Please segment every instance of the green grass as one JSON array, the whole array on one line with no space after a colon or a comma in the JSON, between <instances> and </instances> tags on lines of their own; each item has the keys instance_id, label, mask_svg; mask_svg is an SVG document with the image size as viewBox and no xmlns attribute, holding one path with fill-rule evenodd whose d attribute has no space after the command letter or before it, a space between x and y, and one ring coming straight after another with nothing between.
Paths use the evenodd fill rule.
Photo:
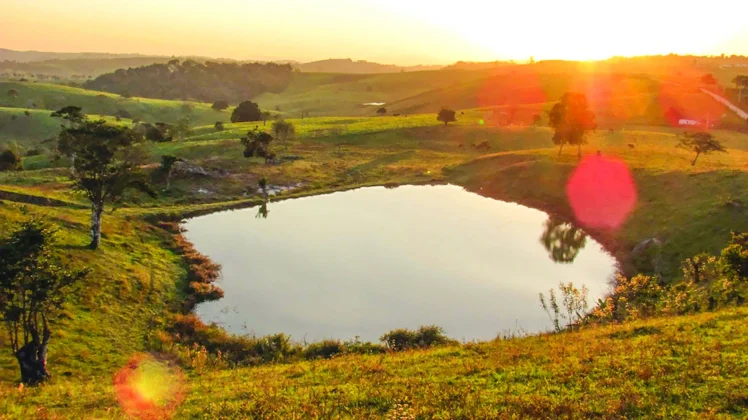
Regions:
<instances>
[{"instance_id":1,"label":"green grass","mask_svg":"<svg viewBox=\"0 0 748 420\"><path fill-rule=\"evenodd\" d=\"M273 144L279 156L300 158L268 166L260 159L244 159L238 138L260 123L228 124L225 131L215 132L209 119L184 141L148 145L150 171L164 154L173 154L210 169L221 169L229 173L206 178L174 177L171 188L154 199L134 194L127 197L122 208L105 214L102 247L96 253L86 249L89 214L84 197L72 191L65 160L54 161L49 154L24 158L24 172L0 173L0 189L16 199L0 198L0 232L35 214L59 228L58 252L63 261L77 267L90 266L94 271L55 327L48 360L54 380L36 389L17 390L18 366L4 343L0 355L0 410L7 419L46 415L51 418L122 417L111 380L133 355L151 350L146 341L173 306L179 306L186 268L174 252L171 235L144 221L147 217L176 217L258 202L251 190L263 176L273 185L302 182L303 187L282 197L316 194L369 185L420 183L455 183L485 196L513 201L573 219L564 191L567 180L577 164L576 150L566 150L559 159L548 127L499 127L490 120L492 109L472 109L458 115L458 123L442 126L433 113L395 117L322 117L295 119L299 136L285 144ZM382 417L400 410L422 418L527 416L532 417L654 417L669 418L746 416L748 354L745 331L748 313L745 308L686 317L674 317L585 330L577 333L538 336L381 356L346 356L335 360L232 370L187 369L186 397L177 414L179 418L230 417ZM677 129L632 124L611 132L602 129L590 136L584 154L602 153L623 160L633 173L639 195L638 205L619 231L588 231L624 262L635 244L649 237L662 238L666 277L676 280L680 261L702 251L716 252L726 244L730 230L748 231L748 166L748 135L729 131L713 131L730 153L704 156L692 167L690 153L675 148ZM33 123L13 131L0 127L0 139L35 146L34 138L60 125L46 110L30 110ZM369 76L316 75L310 83L363 83ZM37 84L21 84L39 97L63 88ZM37 196L69 203L58 208L39 204ZM160 111L164 116L180 110L181 102L173 102ZM0 108L0 125L5 114L24 111L19 108ZM95 102L97 96L78 89L71 90ZM488 142L489 151L478 151L470 145ZM159 399L166 399L164 392L153 390ZM160 109L159 101L145 103ZM121 101L109 94L107 101ZM413 82L404 75L401 83Z\"/></svg>"},{"instance_id":2,"label":"green grass","mask_svg":"<svg viewBox=\"0 0 748 420\"><path fill-rule=\"evenodd\" d=\"M51 116L52 111L47 110L0 107L0 147L18 145L28 149L33 148L51 149L55 147L54 143L50 140L59 134L63 120ZM93 119L103 119L111 124L130 124L130 120L123 120L119 123L112 116L88 115Z\"/></svg>"},{"instance_id":3,"label":"green grass","mask_svg":"<svg viewBox=\"0 0 748 420\"><path fill-rule=\"evenodd\" d=\"M16 108L31 108L51 110L56 110L68 105L81 106L85 114L114 115L120 110L124 110L130 113L133 117L145 122L164 122L173 123L186 116L190 118L193 126L212 124L218 121L229 121L232 108L220 112L211 109L211 104L197 102L164 100L141 98L124 98L119 95L53 84L22 82L0 82L1 104ZM6 92L15 88L19 93L17 98L6 96ZM186 112L181 108L185 104L189 104L192 108L192 112Z\"/></svg>"},{"instance_id":4,"label":"green grass","mask_svg":"<svg viewBox=\"0 0 748 420\"><path fill-rule=\"evenodd\" d=\"M189 371L186 398L177 410L176 418L383 418L499 418L503 417L554 418L742 418L748 413L747 402L748 337L741 333L748 328L748 311L743 308L683 317L667 318L589 329L579 332L497 340L489 342L373 356L350 355L328 360L229 370L205 368ZM7 385L0 387L0 405L7 418L23 418L40 412L52 418L70 417L123 418L111 381L115 366L101 368L98 379L58 378L38 388L19 391ZM175 393L172 382L163 380L149 392L167 400L167 392Z\"/></svg>"}]
</instances>

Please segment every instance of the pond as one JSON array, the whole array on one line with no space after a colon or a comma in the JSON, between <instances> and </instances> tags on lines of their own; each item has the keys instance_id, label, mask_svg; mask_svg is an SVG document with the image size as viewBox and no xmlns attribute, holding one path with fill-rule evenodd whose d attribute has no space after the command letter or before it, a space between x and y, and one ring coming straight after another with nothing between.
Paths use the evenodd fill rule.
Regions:
<instances>
[{"instance_id":1,"label":"pond","mask_svg":"<svg viewBox=\"0 0 748 420\"><path fill-rule=\"evenodd\" d=\"M486 198L453 185L437 186L407 186L391 189L375 187L271 203L264 210L255 208L216 213L187 220L185 236L203 253L223 266L218 283L226 293L223 299L198 305L195 311L205 322L215 322L235 334L263 335L284 332L295 340L311 342L329 338L374 341L392 329L436 325L443 327L449 336L461 340L487 340L508 332L537 332L551 328L547 314L540 307L538 293L558 288L559 282L572 282L578 287L587 286L590 305L605 293L617 266L614 258L577 228L531 208Z\"/></svg>"}]
</instances>

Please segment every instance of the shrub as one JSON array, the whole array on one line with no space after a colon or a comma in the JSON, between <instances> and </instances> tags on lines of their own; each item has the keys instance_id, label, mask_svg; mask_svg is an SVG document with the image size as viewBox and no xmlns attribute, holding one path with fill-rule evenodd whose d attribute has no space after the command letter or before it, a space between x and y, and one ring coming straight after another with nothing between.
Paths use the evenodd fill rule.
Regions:
<instances>
[{"instance_id":1,"label":"shrub","mask_svg":"<svg viewBox=\"0 0 748 420\"><path fill-rule=\"evenodd\" d=\"M212 104L211 108L215 110L220 111L227 109L229 106L228 102L223 100L218 100L220 101L216 101Z\"/></svg>"},{"instance_id":2,"label":"shrub","mask_svg":"<svg viewBox=\"0 0 748 420\"><path fill-rule=\"evenodd\" d=\"M0 171L13 171L22 169L22 158L17 153L10 149L4 149L0 154Z\"/></svg>"},{"instance_id":3,"label":"shrub","mask_svg":"<svg viewBox=\"0 0 748 420\"><path fill-rule=\"evenodd\" d=\"M731 239L727 246L722 250L720 259L725 273L727 275L741 281L748 279L748 232L740 233L732 232Z\"/></svg>"},{"instance_id":4,"label":"shrub","mask_svg":"<svg viewBox=\"0 0 748 420\"><path fill-rule=\"evenodd\" d=\"M418 330L414 331L406 329L399 329L393 330L383 335L380 339L390 350L397 351L418 348L425 348L448 344L452 344L456 342L445 336L442 328L437 326L421 326Z\"/></svg>"},{"instance_id":5,"label":"shrub","mask_svg":"<svg viewBox=\"0 0 748 420\"><path fill-rule=\"evenodd\" d=\"M216 131L223 131L225 128L223 122L219 121L215 123L214 127Z\"/></svg>"},{"instance_id":6,"label":"shrub","mask_svg":"<svg viewBox=\"0 0 748 420\"><path fill-rule=\"evenodd\" d=\"M216 286L212 284L197 282L189 282L189 286L191 293L194 298L195 303L201 303L203 302L221 299L224 295L223 290Z\"/></svg>"},{"instance_id":7,"label":"shrub","mask_svg":"<svg viewBox=\"0 0 748 420\"><path fill-rule=\"evenodd\" d=\"M313 343L307 346L304 350L304 357L309 360L314 359L329 359L346 351L345 345L336 340L324 340L324 341Z\"/></svg>"}]
</instances>

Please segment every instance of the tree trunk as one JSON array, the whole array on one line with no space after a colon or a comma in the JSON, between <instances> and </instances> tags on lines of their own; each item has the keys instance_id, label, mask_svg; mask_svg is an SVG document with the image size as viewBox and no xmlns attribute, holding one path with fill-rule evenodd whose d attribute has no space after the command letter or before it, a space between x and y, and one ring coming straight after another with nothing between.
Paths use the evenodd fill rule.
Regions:
<instances>
[{"instance_id":1,"label":"tree trunk","mask_svg":"<svg viewBox=\"0 0 748 420\"><path fill-rule=\"evenodd\" d=\"M581 144L578 144L578 159L581 159L582 155L581 148Z\"/></svg>"},{"instance_id":2,"label":"tree trunk","mask_svg":"<svg viewBox=\"0 0 748 420\"><path fill-rule=\"evenodd\" d=\"M35 385L45 380L50 377L46 367L47 361L47 351L49 339L49 331L45 331L43 340L41 346L37 341L33 340L22 347L16 354L17 359L20 367L22 384L30 385Z\"/></svg>"},{"instance_id":3,"label":"tree trunk","mask_svg":"<svg viewBox=\"0 0 748 420\"><path fill-rule=\"evenodd\" d=\"M695 158L692 162L692 166L695 166L697 160L700 154L698 153L697 153Z\"/></svg>"},{"instance_id":4,"label":"tree trunk","mask_svg":"<svg viewBox=\"0 0 748 420\"><path fill-rule=\"evenodd\" d=\"M562 143L560 146L560 147L558 155L558 156L560 159L561 155L563 148L564 144Z\"/></svg>"},{"instance_id":5,"label":"tree trunk","mask_svg":"<svg viewBox=\"0 0 748 420\"><path fill-rule=\"evenodd\" d=\"M98 248L100 242L101 234L101 228L103 208L103 203L92 203L91 226L91 239L90 248L94 250Z\"/></svg>"}]
</instances>

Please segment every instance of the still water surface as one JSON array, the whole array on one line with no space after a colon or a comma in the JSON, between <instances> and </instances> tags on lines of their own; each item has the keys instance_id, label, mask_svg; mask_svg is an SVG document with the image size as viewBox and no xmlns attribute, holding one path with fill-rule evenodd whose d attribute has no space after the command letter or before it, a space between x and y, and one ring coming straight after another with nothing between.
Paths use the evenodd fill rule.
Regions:
<instances>
[{"instance_id":1,"label":"still water surface","mask_svg":"<svg viewBox=\"0 0 748 420\"><path fill-rule=\"evenodd\" d=\"M255 208L210 214L185 221L186 236L202 252L224 267L218 283L226 293L223 299L198 305L196 312L205 322L216 322L233 333L262 335L285 332L298 341L314 341L328 338L349 339L358 336L363 340L375 341L388 330L436 324L444 328L448 336L462 340L491 339L510 330L539 331L550 328L550 321L539 305L538 294L565 282L588 286L590 305L607 290L609 277L615 272L615 260L596 243L568 224L554 223L541 211L480 196L456 186L407 186L391 189L376 187L267 204L266 218ZM565 238L543 242L544 233L547 238Z\"/></svg>"}]
</instances>

